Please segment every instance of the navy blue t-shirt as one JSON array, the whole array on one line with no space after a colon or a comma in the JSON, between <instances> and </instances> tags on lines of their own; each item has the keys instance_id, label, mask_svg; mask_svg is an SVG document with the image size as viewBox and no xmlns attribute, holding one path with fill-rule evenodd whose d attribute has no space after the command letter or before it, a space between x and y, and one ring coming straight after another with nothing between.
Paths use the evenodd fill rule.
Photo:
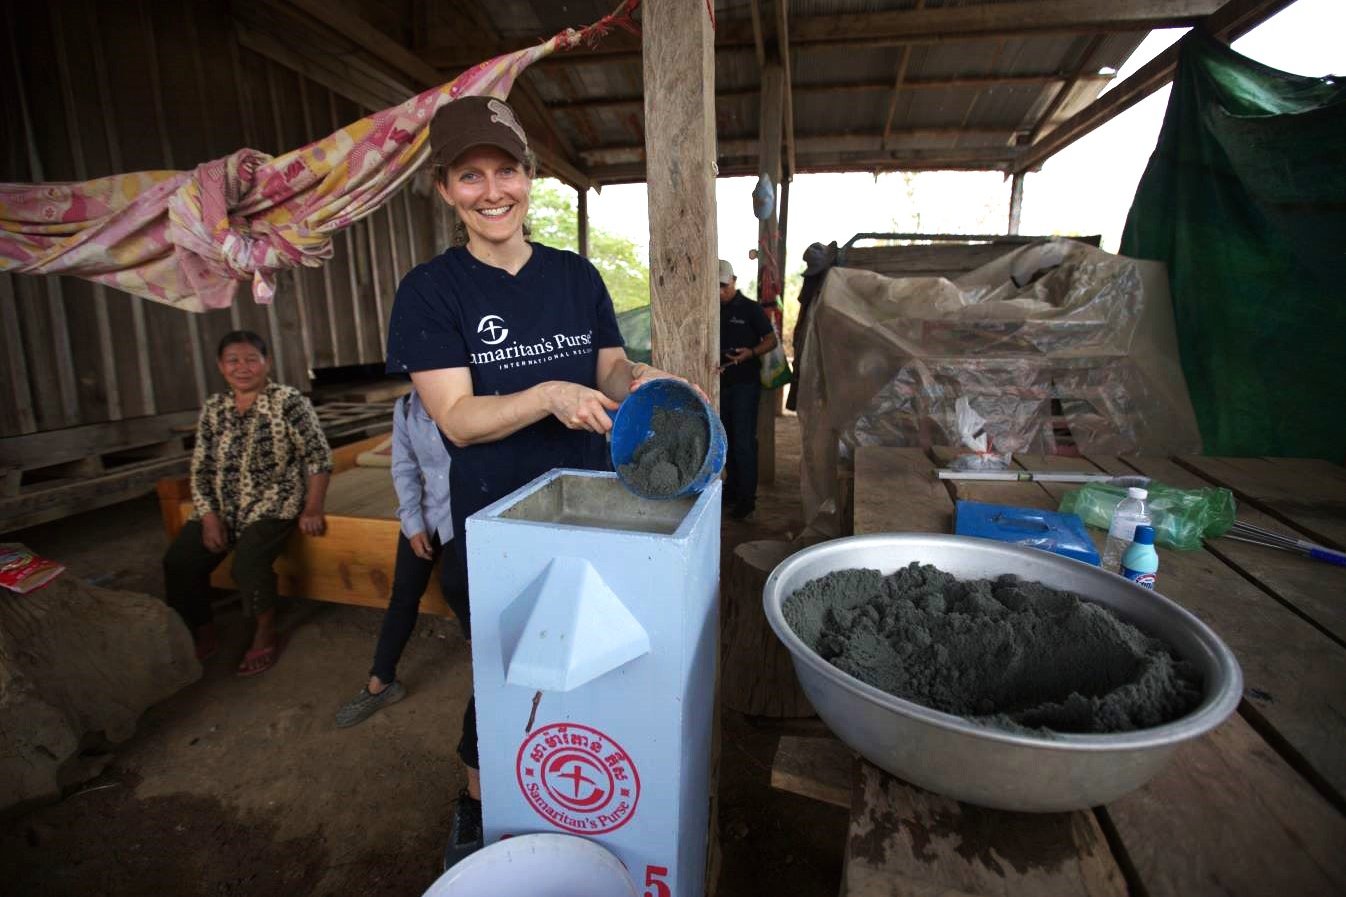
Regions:
<instances>
[{"instance_id":1,"label":"navy blue t-shirt","mask_svg":"<svg viewBox=\"0 0 1346 897\"><path fill-rule=\"evenodd\" d=\"M720 304L720 348L723 361L727 362L728 353L743 348L753 349L768 335L775 332L761 305L737 291L729 302ZM760 375L761 362L759 357L752 357L743 362L726 366L720 376L722 385L758 382Z\"/></svg>"},{"instance_id":2,"label":"navy blue t-shirt","mask_svg":"<svg viewBox=\"0 0 1346 897\"><path fill-rule=\"evenodd\" d=\"M386 371L400 374L459 367L470 369L474 395L505 395L523 391L543 381L561 380L596 388L598 349L624 346L608 291L593 264L575 253L532 243L533 255L516 276L477 260L464 248L453 248L410 271L399 284L389 326ZM603 436L566 427L550 415L502 440L459 448L444 439L451 457L450 482L455 536L463 536L465 518L555 467L605 470L611 465Z\"/></svg>"}]
</instances>

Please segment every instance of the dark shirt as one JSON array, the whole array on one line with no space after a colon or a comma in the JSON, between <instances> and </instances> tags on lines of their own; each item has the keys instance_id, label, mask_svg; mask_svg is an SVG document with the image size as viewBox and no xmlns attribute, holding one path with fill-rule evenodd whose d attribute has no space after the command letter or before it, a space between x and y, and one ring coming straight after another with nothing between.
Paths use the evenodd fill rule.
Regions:
<instances>
[{"instance_id":1,"label":"dark shirt","mask_svg":"<svg viewBox=\"0 0 1346 897\"><path fill-rule=\"evenodd\" d=\"M474 395L509 395L546 381L561 380L597 388L597 350L623 345L608 291L594 265L575 253L533 244L533 255L516 276L478 261L463 247L453 248L408 272L399 286L389 326L387 372L400 373L463 367L469 368ZM455 532L464 533L463 523L468 516L554 468L605 469L610 465L604 437L586 431L569 429L551 415L498 441L461 447L444 440L451 458L450 485Z\"/></svg>"},{"instance_id":2,"label":"dark shirt","mask_svg":"<svg viewBox=\"0 0 1346 897\"><path fill-rule=\"evenodd\" d=\"M775 331L761 306L737 290L733 298L720 306L720 346L722 363L728 363L728 353L741 348L753 349L768 335ZM759 380L760 358L754 357L745 361L726 367L721 374L721 384L755 382Z\"/></svg>"}]
</instances>

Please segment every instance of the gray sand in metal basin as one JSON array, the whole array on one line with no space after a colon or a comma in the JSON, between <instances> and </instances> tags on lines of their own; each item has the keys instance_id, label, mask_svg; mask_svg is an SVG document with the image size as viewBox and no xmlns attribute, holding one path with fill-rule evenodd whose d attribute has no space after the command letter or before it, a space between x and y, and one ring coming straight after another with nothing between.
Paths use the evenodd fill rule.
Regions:
<instances>
[{"instance_id":1,"label":"gray sand in metal basin","mask_svg":"<svg viewBox=\"0 0 1346 897\"><path fill-rule=\"evenodd\" d=\"M785 600L782 610L788 624L815 652L841 670L891 694L931 708L1016 732L1107 733L1149 728L1179 718L1194 708L1201 699L1201 676L1191 665L1176 658L1164 642L1151 638L1100 605L1082 601L1078 596L1005 574L994 580L961 581L933 566L913 564L886 577L871 569L841 570L809 582Z\"/></svg>"},{"instance_id":2,"label":"gray sand in metal basin","mask_svg":"<svg viewBox=\"0 0 1346 897\"><path fill-rule=\"evenodd\" d=\"M652 435L638 447L629 463L620 466L620 473L623 479L645 495L671 497L693 480L705 461L709 437L707 421L702 415L688 411L659 408L654 411L651 420Z\"/></svg>"}]
</instances>

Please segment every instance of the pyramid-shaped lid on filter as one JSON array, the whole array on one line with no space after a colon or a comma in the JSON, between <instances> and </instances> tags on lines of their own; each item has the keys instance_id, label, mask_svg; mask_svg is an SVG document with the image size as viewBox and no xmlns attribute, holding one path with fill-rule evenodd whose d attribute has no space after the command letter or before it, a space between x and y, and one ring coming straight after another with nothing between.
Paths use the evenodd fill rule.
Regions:
<instances>
[{"instance_id":1,"label":"pyramid-shaped lid on filter","mask_svg":"<svg viewBox=\"0 0 1346 897\"><path fill-rule=\"evenodd\" d=\"M650 642L646 631L588 561L577 557L557 557L502 611L500 631L507 684L534 689L568 692L649 652Z\"/></svg>"}]
</instances>

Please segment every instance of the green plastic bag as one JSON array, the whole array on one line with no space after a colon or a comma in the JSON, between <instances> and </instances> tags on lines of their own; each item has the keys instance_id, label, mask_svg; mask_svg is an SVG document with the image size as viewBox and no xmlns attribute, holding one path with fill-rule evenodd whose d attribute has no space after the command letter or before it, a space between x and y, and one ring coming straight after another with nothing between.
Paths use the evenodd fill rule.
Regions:
<instances>
[{"instance_id":1,"label":"green plastic bag","mask_svg":"<svg viewBox=\"0 0 1346 897\"><path fill-rule=\"evenodd\" d=\"M1236 512L1235 501L1230 490L1223 488L1177 489L1152 480L1148 487L1147 508L1155 529L1157 542L1162 546L1180 550L1195 550L1202 547L1202 540L1223 535L1233 524ZM1108 529L1117 505L1127 495L1124 487L1100 483L1090 483L1064 494L1059 509L1062 513L1075 513L1088 525L1104 530Z\"/></svg>"}]
</instances>

